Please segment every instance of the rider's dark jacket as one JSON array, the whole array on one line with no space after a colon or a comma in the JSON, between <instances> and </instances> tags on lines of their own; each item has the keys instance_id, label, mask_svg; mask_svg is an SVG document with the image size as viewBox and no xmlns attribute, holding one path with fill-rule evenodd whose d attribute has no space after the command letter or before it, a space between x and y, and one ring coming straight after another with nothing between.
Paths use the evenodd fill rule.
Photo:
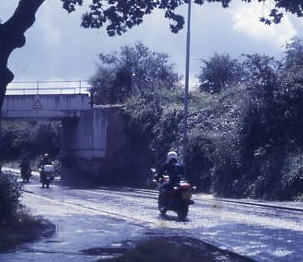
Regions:
<instances>
[{"instance_id":1,"label":"rider's dark jacket","mask_svg":"<svg viewBox=\"0 0 303 262\"><path fill-rule=\"evenodd\" d=\"M23 159L20 164L21 172L22 173L27 172L30 168L30 163L27 159Z\"/></svg>"},{"instance_id":2,"label":"rider's dark jacket","mask_svg":"<svg viewBox=\"0 0 303 262\"><path fill-rule=\"evenodd\" d=\"M159 177L163 177L164 175L168 175L169 177L169 184L174 185L178 184L180 181L184 176L184 169L183 165L176 160L174 159L173 159L168 162L166 162L164 166L160 169L159 176Z\"/></svg>"}]
</instances>

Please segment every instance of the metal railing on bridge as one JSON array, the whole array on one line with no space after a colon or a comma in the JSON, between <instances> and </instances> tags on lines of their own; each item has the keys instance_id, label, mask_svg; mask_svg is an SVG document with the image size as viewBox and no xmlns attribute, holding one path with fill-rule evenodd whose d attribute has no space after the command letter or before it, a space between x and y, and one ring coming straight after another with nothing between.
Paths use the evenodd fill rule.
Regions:
<instances>
[{"instance_id":1,"label":"metal railing on bridge","mask_svg":"<svg viewBox=\"0 0 303 262\"><path fill-rule=\"evenodd\" d=\"M6 95L22 95L57 94L85 94L89 93L91 86L86 80L79 80L75 81L29 81L11 82L8 86L6 91Z\"/></svg>"}]
</instances>

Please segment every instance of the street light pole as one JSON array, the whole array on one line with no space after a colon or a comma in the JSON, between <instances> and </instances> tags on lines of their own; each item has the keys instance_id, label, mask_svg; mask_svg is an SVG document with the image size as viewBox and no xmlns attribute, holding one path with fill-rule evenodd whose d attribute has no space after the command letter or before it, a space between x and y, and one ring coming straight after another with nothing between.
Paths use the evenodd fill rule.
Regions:
<instances>
[{"instance_id":1,"label":"street light pole","mask_svg":"<svg viewBox=\"0 0 303 262\"><path fill-rule=\"evenodd\" d=\"M186 48L186 59L185 74L185 78L184 99L184 103L183 124L183 136L182 143L183 141L182 155L182 159L184 166L184 170L186 170L186 149L188 137L187 136L187 128L188 122L187 124L188 116L188 100L189 80L189 74L190 54L190 39L191 19L191 0L188 0L188 4L187 27Z\"/></svg>"}]
</instances>

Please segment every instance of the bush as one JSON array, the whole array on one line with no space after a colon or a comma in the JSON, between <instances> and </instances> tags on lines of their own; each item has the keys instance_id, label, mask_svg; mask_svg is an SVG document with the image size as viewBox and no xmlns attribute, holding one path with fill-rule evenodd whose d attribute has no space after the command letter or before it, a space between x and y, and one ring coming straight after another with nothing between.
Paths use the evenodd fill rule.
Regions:
<instances>
[{"instance_id":1,"label":"bush","mask_svg":"<svg viewBox=\"0 0 303 262\"><path fill-rule=\"evenodd\" d=\"M1 221L10 217L15 213L16 213L19 207L20 207L20 203L19 199L21 195L21 189L16 177L10 174L1 172L0 177L0 221Z\"/></svg>"},{"instance_id":2,"label":"bush","mask_svg":"<svg viewBox=\"0 0 303 262\"><path fill-rule=\"evenodd\" d=\"M279 199L283 200L296 199L300 199L302 194L303 182L303 154L301 148L293 152L288 152L283 162L283 166L281 169L281 173L279 178L276 184L274 192L275 195L279 195Z\"/></svg>"},{"instance_id":3,"label":"bush","mask_svg":"<svg viewBox=\"0 0 303 262\"><path fill-rule=\"evenodd\" d=\"M153 164L157 166L161 163L162 164L168 151L172 149L177 149L180 145L175 141L180 141L180 133L179 131L183 113L178 104L172 103L171 99L174 101L179 99L179 93L176 91L169 93L164 92L162 93L158 92L152 93L143 93L135 99L129 101L124 108L124 114L126 126L126 134L132 139L132 143L142 145L146 144L149 151L149 154L152 159ZM170 107L163 107L164 103L169 103Z\"/></svg>"},{"instance_id":4,"label":"bush","mask_svg":"<svg viewBox=\"0 0 303 262\"><path fill-rule=\"evenodd\" d=\"M29 214L27 209L21 209L20 211L16 212L13 216L6 220L1 222L0 227L0 252L5 251L11 249L15 249L19 245L32 241L37 240L43 237L50 237L55 233L56 227L49 221L40 217L35 217Z\"/></svg>"}]
</instances>

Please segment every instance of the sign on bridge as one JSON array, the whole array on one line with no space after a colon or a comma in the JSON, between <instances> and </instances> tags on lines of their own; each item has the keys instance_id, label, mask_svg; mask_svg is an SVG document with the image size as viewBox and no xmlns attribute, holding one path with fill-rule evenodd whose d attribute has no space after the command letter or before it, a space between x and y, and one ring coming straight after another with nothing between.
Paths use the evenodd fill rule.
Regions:
<instances>
[{"instance_id":1,"label":"sign on bridge","mask_svg":"<svg viewBox=\"0 0 303 262\"><path fill-rule=\"evenodd\" d=\"M43 109L43 107L40 100L40 97L37 95L35 100L33 104L33 108L32 106L33 109L39 109L37 110L42 109Z\"/></svg>"}]
</instances>

